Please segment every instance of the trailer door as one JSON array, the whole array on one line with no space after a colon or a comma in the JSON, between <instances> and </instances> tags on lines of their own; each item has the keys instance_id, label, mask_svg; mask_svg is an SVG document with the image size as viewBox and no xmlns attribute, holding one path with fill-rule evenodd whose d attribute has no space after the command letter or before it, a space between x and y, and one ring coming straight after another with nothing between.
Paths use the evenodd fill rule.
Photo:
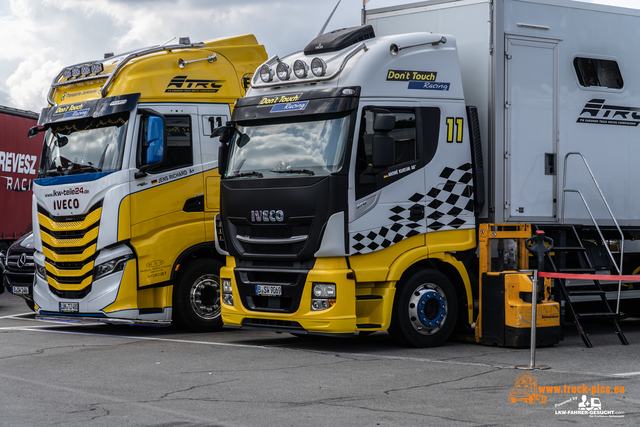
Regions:
<instances>
[{"instance_id":1,"label":"trailer door","mask_svg":"<svg viewBox=\"0 0 640 427\"><path fill-rule=\"evenodd\" d=\"M553 41L507 36L505 59L505 127L506 140L505 145L505 218L513 220L556 220L556 191L557 79L557 42Z\"/></svg>"}]
</instances>

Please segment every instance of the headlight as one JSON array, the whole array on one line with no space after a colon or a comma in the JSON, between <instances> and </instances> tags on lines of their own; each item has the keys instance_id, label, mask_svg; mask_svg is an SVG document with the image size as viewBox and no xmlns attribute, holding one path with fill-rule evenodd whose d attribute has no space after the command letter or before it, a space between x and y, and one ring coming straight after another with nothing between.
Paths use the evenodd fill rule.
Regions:
<instances>
[{"instance_id":1,"label":"headlight","mask_svg":"<svg viewBox=\"0 0 640 427\"><path fill-rule=\"evenodd\" d=\"M71 69L69 68L64 68L62 72L62 76L66 79L67 79L71 78L72 74Z\"/></svg>"},{"instance_id":2,"label":"headlight","mask_svg":"<svg viewBox=\"0 0 640 427\"><path fill-rule=\"evenodd\" d=\"M90 64L83 64L81 67L81 73L82 75L86 75L90 74L91 70L91 68Z\"/></svg>"},{"instance_id":3,"label":"headlight","mask_svg":"<svg viewBox=\"0 0 640 427\"><path fill-rule=\"evenodd\" d=\"M260 67L259 72L260 77L263 82L266 83L270 82L273 78L274 72L268 65L265 64Z\"/></svg>"},{"instance_id":4,"label":"headlight","mask_svg":"<svg viewBox=\"0 0 640 427\"><path fill-rule=\"evenodd\" d=\"M314 297L319 298L335 298L336 294L336 285L332 283L313 283L313 291Z\"/></svg>"},{"instance_id":5,"label":"headlight","mask_svg":"<svg viewBox=\"0 0 640 427\"><path fill-rule=\"evenodd\" d=\"M101 278L119 271L122 271L127 261L133 258L133 255L124 255L126 256L119 257L94 267L93 281L97 280Z\"/></svg>"},{"instance_id":6,"label":"headlight","mask_svg":"<svg viewBox=\"0 0 640 427\"><path fill-rule=\"evenodd\" d=\"M311 68L312 72L316 77L320 77L325 75L326 71L326 65L325 61L320 58L314 58L311 63Z\"/></svg>"},{"instance_id":7,"label":"headlight","mask_svg":"<svg viewBox=\"0 0 640 427\"><path fill-rule=\"evenodd\" d=\"M313 283L312 287L312 291L311 310L316 311L324 310L332 307L336 302L336 284L332 283Z\"/></svg>"},{"instance_id":8,"label":"headlight","mask_svg":"<svg viewBox=\"0 0 640 427\"><path fill-rule=\"evenodd\" d=\"M71 69L71 73L72 77L76 77L80 76L81 72L81 70L80 66L75 66Z\"/></svg>"},{"instance_id":9,"label":"headlight","mask_svg":"<svg viewBox=\"0 0 640 427\"><path fill-rule=\"evenodd\" d=\"M38 264L36 264L36 273L38 276L46 281L46 271L45 267Z\"/></svg>"},{"instance_id":10,"label":"headlight","mask_svg":"<svg viewBox=\"0 0 640 427\"><path fill-rule=\"evenodd\" d=\"M304 61L298 59L294 63L293 68L295 76L300 79L305 78L306 78L308 73L309 67Z\"/></svg>"},{"instance_id":11,"label":"headlight","mask_svg":"<svg viewBox=\"0 0 640 427\"><path fill-rule=\"evenodd\" d=\"M287 63L281 62L276 66L276 71L278 78L279 79L283 81L288 80L290 76L291 72L291 70Z\"/></svg>"},{"instance_id":12,"label":"headlight","mask_svg":"<svg viewBox=\"0 0 640 427\"><path fill-rule=\"evenodd\" d=\"M96 75L103 71L103 67L101 63L94 63L92 64L91 65L91 73Z\"/></svg>"},{"instance_id":13,"label":"headlight","mask_svg":"<svg viewBox=\"0 0 640 427\"><path fill-rule=\"evenodd\" d=\"M231 280L229 279L222 278L221 280L222 292L222 302L227 305L232 306L234 305L234 302L232 292L232 287Z\"/></svg>"}]
</instances>

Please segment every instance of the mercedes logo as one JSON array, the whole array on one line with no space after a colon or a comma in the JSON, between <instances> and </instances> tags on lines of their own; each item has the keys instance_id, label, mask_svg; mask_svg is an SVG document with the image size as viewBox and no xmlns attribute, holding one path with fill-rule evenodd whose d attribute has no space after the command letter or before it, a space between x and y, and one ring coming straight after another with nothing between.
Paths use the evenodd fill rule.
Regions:
<instances>
[{"instance_id":1,"label":"mercedes logo","mask_svg":"<svg viewBox=\"0 0 640 427\"><path fill-rule=\"evenodd\" d=\"M23 268L26 263L26 259L27 259L26 253L22 253L17 262L18 269L19 268Z\"/></svg>"}]
</instances>

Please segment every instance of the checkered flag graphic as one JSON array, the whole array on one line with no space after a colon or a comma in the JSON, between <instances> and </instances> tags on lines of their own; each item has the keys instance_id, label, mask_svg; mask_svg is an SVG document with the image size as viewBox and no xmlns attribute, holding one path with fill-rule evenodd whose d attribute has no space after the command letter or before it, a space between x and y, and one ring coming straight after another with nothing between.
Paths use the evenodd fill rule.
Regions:
<instances>
[{"instance_id":1,"label":"checkered flag graphic","mask_svg":"<svg viewBox=\"0 0 640 427\"><path fill-rule=\"evenodd\" d=\"M351 236L351 248L356 251L353 255L369 253L382 248L386 248L405 239L419 234L424 233L424 228L419 223L409 219L411 210L414 207L425 197L423 194L416 193L408 199L415 204L408 208L398 205L390 209L391 216L389 218L392 222L390 226L385 226L372 230L365 234L361 233L357 233Z\"/></svg>"},{"instance_id":2,"label":"checkered flag graphic","mask_svg":"<svg viewBox=\"0 0 640 427\"><path fill-rule=\"evenodd\" d=\"M473 213L474 209L473 192L472 169L471 163L466 163L454 169L449 167L444 168L439 177L446 181L444 183L430 189L427 194L427 200L433 199L427 203L427 208L431 210L427 217L427 226L429 231L433 231L455 229L459 229L470 220L460 216Z\"/></svg>"}]
</instances>

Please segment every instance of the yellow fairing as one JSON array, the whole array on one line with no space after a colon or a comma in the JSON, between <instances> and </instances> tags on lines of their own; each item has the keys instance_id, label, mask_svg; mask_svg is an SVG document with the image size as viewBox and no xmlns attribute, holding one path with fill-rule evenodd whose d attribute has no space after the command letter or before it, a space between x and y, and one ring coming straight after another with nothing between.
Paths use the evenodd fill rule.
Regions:
<instances>
[{"instance_id":1,"label":"yellow fairing","mask_svg":"<svg viewBox=\"0 0 640 427\"><path fill-rule=\"evenodd\" d=\"M206 241L204 218L204 212L185 212L183 208L186 200L198 194L203 194L203 174L197 174L159 185L155 185L143 191L135 193L130 196L131 211L131 244L135 249L138 259L138 287L140 288L169 281L174 263L180 254L191 247Z\"/></svg>"},{"instance_id":2,"label":"yellow fairing","mask_svg":"<svg viewBox=\"0 0 640 427\"><path fill-rule=\"evenodd\" d=\"M117 76L112 80L104 96L124 95L134 93L141 93L140 102L194 102L211 103L213 98L218 102L233 105L236 99L244 96L250 77L255 70L256 65L266 61L267 57L264 46L258 44L253 34L207 41L202 48L196 47L161 51L138 56L119 69ZM63 105L101 98L101 89L118 65L127 55L123 55L104 62L104 69L99 75L105 77L72 84L73 78L68 80L61 78L58 83L66 83L53 91L52 98L58 105ZM183 68L178 67L180 58L184 61L206 60L188 64ZM216 59L211 63L205 59L214 54Z\"/></svg>"},{"instance_id":3,"label":"yellow fairing","mask_svg":"<svg viewBox=\"0 0 640 427\"><path fill-rule=\"evenodd\" d=\"M366 331L386 330L390 326L396 283L407 269L416 263L425 259L434 258L455 268L462 279L467 297L469 322L473 322L473 301L470 281L464 265L453 257L449 252L467 250L475 247L475 230L453 230L414 236L382 250L368 254L353 256L348 259L351 268L348 267L346 258L318 258L313 268L308 275L299 308L294 314L279 314L262 312L258 314L244 308L237 290L233 269L235 265L232 257L227 257L227 267L222 268L221 277L230 279L233 287L235 306L222 305L222 315L224 323L233 326L242 326L243 319L252 317L264 319L296 321L309 332L338 334L343 333L352 333L359 330ZM311 312L311 290L313 282L323 282L336 283L337 287L336 305L326 310Z\"/></svg>"}]
</instances>

